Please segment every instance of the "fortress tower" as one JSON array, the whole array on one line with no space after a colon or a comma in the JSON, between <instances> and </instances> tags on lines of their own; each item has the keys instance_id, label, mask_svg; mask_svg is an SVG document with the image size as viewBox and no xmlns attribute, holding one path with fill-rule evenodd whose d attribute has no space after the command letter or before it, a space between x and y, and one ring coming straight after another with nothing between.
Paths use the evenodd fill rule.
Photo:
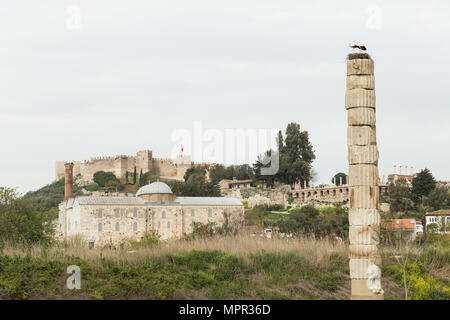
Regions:
<instances>
[{"instance_id":1,"label":"fortress tower","mask_svg":"<svg viewBox=\"0 0 450 320\"><path fill-rule=\"evenodd\" d=\"M381 259L378 252L380 223L380 216L378 212L379 193L378 160L378 151L376 141L375 85L374 74L374 63L368 54L357 53L348 55L347 66L347 78L345 104L348 114L348 131L347 136L349 171L349 187L350 191L349 200L349 226L351 295L352 299L376 300L383 299L383 291L381 287Z\"/></svg>"},{"instance_id":2,"label":"fortress tower","mask_svg":"<svg viewBox=\"0 0 450 320\"><path fill-rule=\"evenodd\" d=\"M145 173L145 172L152 171L153 164L152 151L150 150L145 150L143 151L138 151L136 157L136 167L140 169Z\"/></svg>"}]
</instances>

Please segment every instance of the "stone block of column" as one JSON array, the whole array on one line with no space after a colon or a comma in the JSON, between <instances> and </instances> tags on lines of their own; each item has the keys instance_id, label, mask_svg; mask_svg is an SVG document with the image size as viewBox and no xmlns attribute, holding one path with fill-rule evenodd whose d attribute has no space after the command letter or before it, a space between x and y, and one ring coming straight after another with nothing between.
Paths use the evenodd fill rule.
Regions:
<instances>
[{"instance_id":1,"label":"stone block of column","mask_svg":"<svg viewBox=\"0 0 450 320\"><path fill-rule=\"evenodd\" d=\"M379 226L363 226L361 225L355 226L349 225L349 240L352 245L375 245L375 246L379 244L380 235Z\"/></svg>"},{"instance_id":2,"label":"stone block of column","mask_svg":"<svg viewBox=\"0 0 450 320\"><path fill-rule=\"evenodd\" d=\"M379 186L351 186L350 189L349 201L350 203L350 208L361 209L378 209L379 200Z\"/></svg>"},{"instance_id":3,"label":"stone block of column","mask_svg":"<svg viewBox=\"0 0 450 320\"><path fill-rule=\"evenodd\" d=\"M372 164L360 164L356 165L349 165L349 185L354 186L377 186L379 181L379 174L377 166Z\"/></svg>"},{"instance_id":4,"label":"stone block of column","mask_svg":"<svg viewBox=\"0 0 450 320\"><path fill-rule=\"evenodd\" d=\"M352 60L348 60L347 63L347 75L373 75L374 73L374 64L372 60L370 59L354 59Z\"/></svg>"},{"instance_id":5,"label":"stone block of column","mask_svg":"<svg viewBox=\"0 0 450 320\"><path fill-rule=\"evenodd\" d=\"M368 107L375 108L376 101L375 92L374 90L368 90L359 88L357 89L349 90L346 92L345 99L345 105L347 109L359 107Z\"/></svg>"},{"instance_id":6,"label":"stone block of column","mask_svg":"<svg viewBox=\"0 0 450 320\"><path fill-rule=\"evenodd\" d=\"M357 244L350 244L349 247L349 255L350 259L368 259L373 261L377 260L379 256L377 244L368 245L364 244L365 245Z\"/></svg>"},{"instance_id":7,"label":"stone block of column","mask_svg":"<svg viewBox=\"0 0 450 320\"><path fill-rule=\"evenodd\" d=\"M347 130L347 144L350 145L358 145L362 146L369 145L375 145L376 143L376 131L375 127L367 126L349 126Z\"/></svg>"},{"instance_id":8,"label":"stone block of column","mask_svg":"<svg viewBox=\"0 0 450 320\"><path fill-rule=\"evenodd\" d=\"M376 145L362 146L352 145L348 147L348 160L350 165L361 164L377 164L379 156L378 150Z\"/></svg>"},{"instance_id":9,"label":"stone block of column","mask_svg":"<svg viewBox=\"0 0 450 320\"><path fill-rule=\"evenodd\" d=\"M369 269L370 266L378 264L379 257L378 259L375 255L373 259L366 258L356 259L350 259L350 276L352 280L355 279L367 279L367 273Z\"/></svg>"},{"instance_id":10,"label":"stone block of column","mask_svg":"<svg viewBox=\"0 0 450 320\"><path fill-rule=\"evenodd\" d=\"M368 289L367 284L367 280L359 279L357 280L352 280L351 293L351 300L383 300L383 294L375 294L370 290Z\"/></svg>"},{"instance_id":11,"label":"stone block of column","mask_svg":"<svg viewBox=\"0 0 450 320\"><path fill-rule=\"evenodd\" d=\"M348 122L349 126L357 126L362 125L375 126L376 118L376 113L374 108L362 107L358 107L360 108L354 108L348 109Z\"/></svg>"},{"instance_id":12,"label":"stone block of column","mask_svg":"<svg viewBox=\"0 0 450 320\"><path fill-rule=\"evenodd\" d=\"M349 90L361 88L362 89L374 90L375 88L375 79L373 75L349 75L347 78L346 84L346 88Z\"/></svg>"},{"instance_id":13,"label":"stone block of column","mask_svg":"<svg viewBox=\"0 0 450 320\"><path fill-rule=\"evenodd\" d=\"M380 215L377 209L358 209L350 208L349 211L349 225L366 225L370 226L375 225L379 225L380 223Z\"/></svg>"}]
</instances>

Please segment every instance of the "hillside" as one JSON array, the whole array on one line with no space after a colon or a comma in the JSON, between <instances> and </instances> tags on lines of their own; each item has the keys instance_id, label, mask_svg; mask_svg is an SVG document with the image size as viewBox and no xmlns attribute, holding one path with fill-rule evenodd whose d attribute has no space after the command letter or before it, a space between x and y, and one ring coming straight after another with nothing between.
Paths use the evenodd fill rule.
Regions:
<instances>
[{"instance_id":1,"label":"hillside","mask_svg":"<svg viewBox=\"0 0 450 320\"><path fill-rule=\"evenodd\" d=\"M56 207L62 202L64 198L65 186L65 179L63 178L59 180L49 184L35 191L31 191L25 194L25 197L28 197L34 200L37 205L39 210L42 211L48 210ZM74 184L74 188L73 192L75 196L82 195L81 188Z\"/></svg>"}]
</instances>

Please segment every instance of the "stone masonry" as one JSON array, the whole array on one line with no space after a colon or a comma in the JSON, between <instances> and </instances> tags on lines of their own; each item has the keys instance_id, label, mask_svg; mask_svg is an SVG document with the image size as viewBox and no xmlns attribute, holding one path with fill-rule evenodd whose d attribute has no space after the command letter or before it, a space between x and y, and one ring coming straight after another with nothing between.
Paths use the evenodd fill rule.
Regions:
<instances>
[{"instance_id":1,"label":"stone masonry","mask_svg":"<svg viewBox=\"0 0 450 320\"><path fill-rule=\"evenodd\" d=\"M374 62L367 54L367 58L359 59L348 59L347 64L347 80L345 100L345 105L348 112L348 127L347 136L349 171L349 220L351 299L374 300L383 299L383 291L381 287L381 259L378 251L379 239L380 217L378 210L379 195L378 156L379 156L376 141L375 91L374 70Z\"/></svg>"},{"instance_id":2,"label":"stone masonry","mask_svg":"<svg viewBox=\"0 0 450 320\"><path fill-rule=\"evenodd\" d=\"M125 176L126 172L133 173L136 166L137 174L142 170L143 173L150 171L163 178L181 180L183 179L186 170L196 165L207 165L209 164L192 162L189 156L179 155L174 159L154 158L151 150L145 150L137 152L136 156L120 155L109 157L94 157L89 160L81 161L73 161L73 172L74 176L81 175L80 183L91 183L95 172L102 171L115 173L116 177L121 178ZM65 161L56 161L55 166L55 181L63 178L65 174Z\"/></svg>"}]
</instances>

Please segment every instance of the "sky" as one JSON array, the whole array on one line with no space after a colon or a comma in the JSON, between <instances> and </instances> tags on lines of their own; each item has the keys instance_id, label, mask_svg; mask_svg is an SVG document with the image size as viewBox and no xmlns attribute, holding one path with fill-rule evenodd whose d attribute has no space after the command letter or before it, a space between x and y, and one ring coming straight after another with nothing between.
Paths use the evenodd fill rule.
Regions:
<instances>
[{"instance_id":1,"label":"sky","mask_svg":"<svg viewBox=\"0 0 450 320\"><path fill-rule=\"evenodd\" d=\"M298 122L302 130L307 130L316 155L313 166L317 174L316 184L330 183L333 175L348 168L346 139L347 121L344 103L347 53L351 52L347 43L364 43L375 62L377 109L377 139L380 155L379 164L380 176L392 173L394 165L412 166L415 171L428 167L437 180L450 180L450 112L448 94L450 86L450 1L316 1L308 3L291 0L241 0L213 1L209 0L83 1L44 0L37 2L19 0L5 4L0 12L0 140L0 186L15 187L22 193L42 187L54 179L55 160L84 160L94 156L135 155L138 150L153 150L154 157L165 158L175 156L182 142L194 161L216 161L222 158L225 164L238 163L245 152L244 160L253 161L256 154L264 149L264 134L285 128L289 122ZM207 138L222 137L225 145L229 142L226 133L234 131L257 132L262 150L255 150L253 142L237 143L235 157L225 157L230 151L210 152L219 142ZM188 133L192 141L176 139ZM201 126L200 135L194 133Z\"/></svg>"}]
</instances>

